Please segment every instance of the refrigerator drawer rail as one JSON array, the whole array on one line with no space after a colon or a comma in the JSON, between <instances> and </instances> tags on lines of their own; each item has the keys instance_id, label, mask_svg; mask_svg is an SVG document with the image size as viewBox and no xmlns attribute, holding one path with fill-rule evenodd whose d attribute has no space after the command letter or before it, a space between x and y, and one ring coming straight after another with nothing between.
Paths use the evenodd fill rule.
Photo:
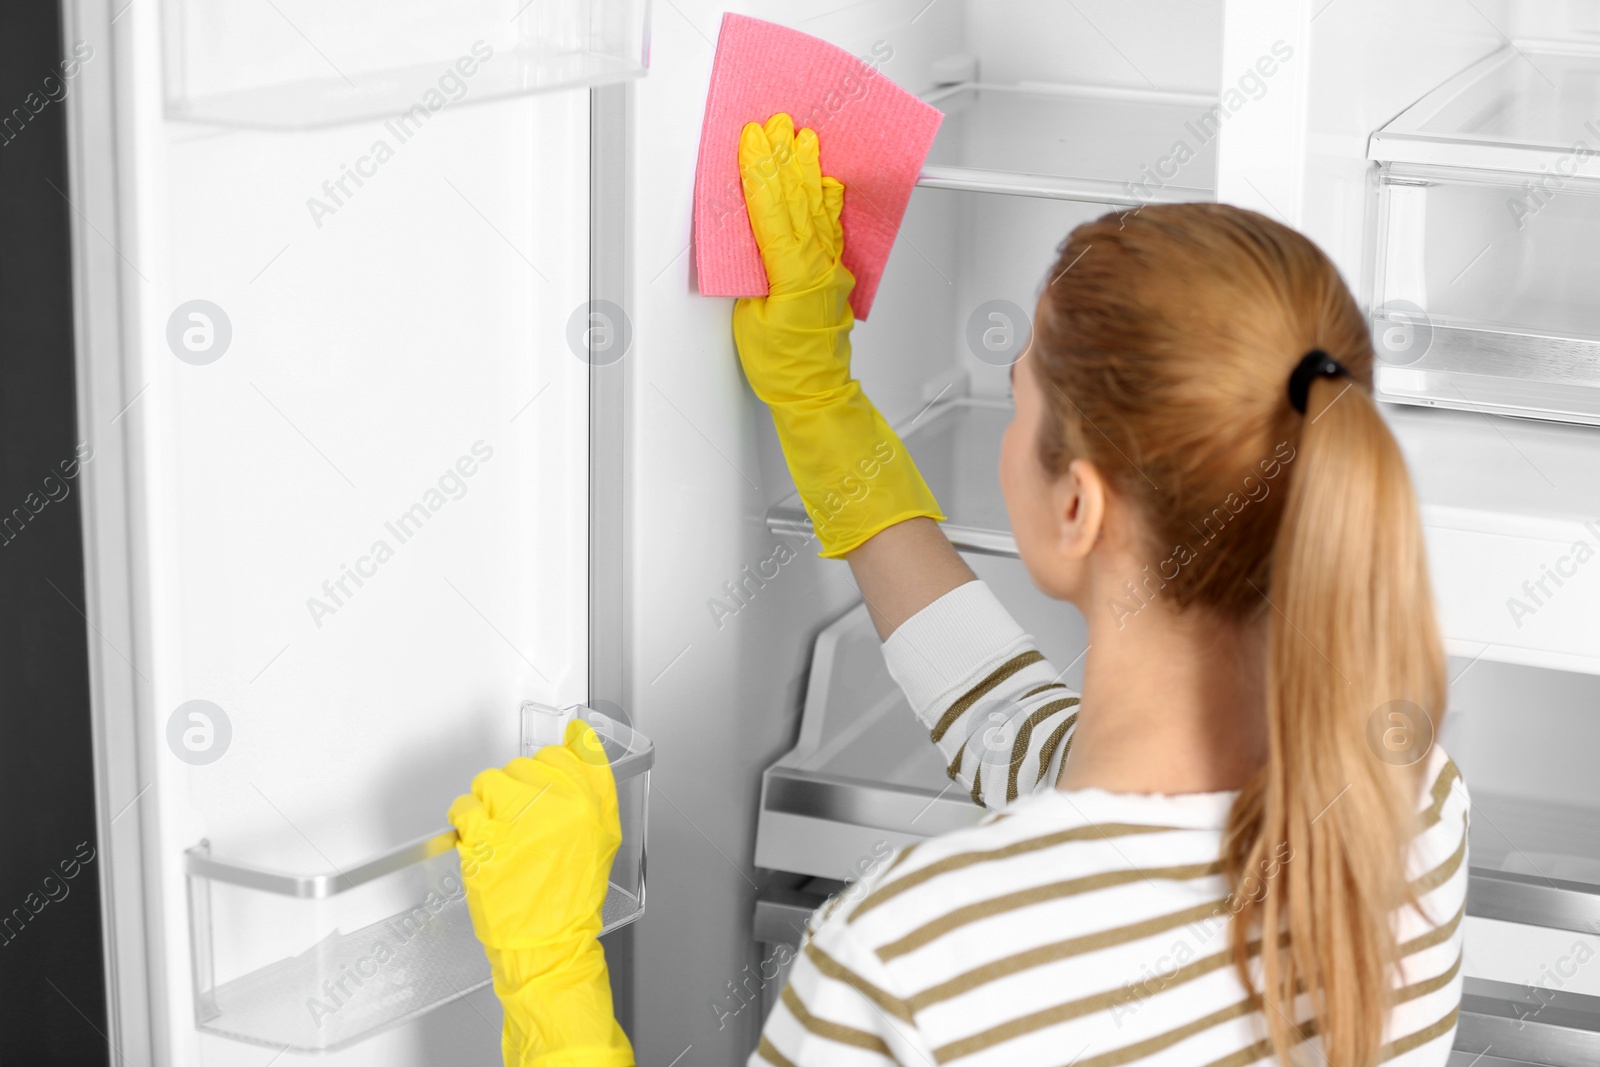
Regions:
<instances>
[{"instance_id":1,"label":"refrigerator drawer rail","mask_svg":"<svg viewBox=\"0 0 1600 1067\"><path fill-rule=\"evenodd\" d=\"M1483 1063L1539 1064L1551 1067L1589 1067L1600 1062L1600 997L1475 978L1466 978L1455 1042L1455 1055L1463 1063Z\"/></svg>"},{"instance_id":2,"label":"refrigerator drawer rail","mask_svg":"<svg viewBox=\"0 0 1600 1067\"><path fill-rule=\"evenodd\" d=\"M1533 875L1474 867L1470 873L1467 913L1472 916L1587 934L1600 933L1600 886Z\"/></svg>"}]
</instances>

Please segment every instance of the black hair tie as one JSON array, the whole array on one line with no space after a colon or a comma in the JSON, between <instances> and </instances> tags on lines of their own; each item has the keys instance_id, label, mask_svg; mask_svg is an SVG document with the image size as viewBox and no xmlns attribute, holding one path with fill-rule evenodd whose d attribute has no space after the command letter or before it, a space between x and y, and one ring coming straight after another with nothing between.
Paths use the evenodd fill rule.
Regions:
<instances>
[{"instance_id":1,"label":"black hair tie","mask_svg":"<svg viewBox=\"0 0 1600 1067\"><path fill-rule=\"evenodd\" d=\"M1350 377L1349 369L1320 349L1313 349L1304 356L1290 375L1288 382L1288 395L1291 406L1303 416L1306 412L1309 387L1316 377Z\"/></svg>"}]
</instances>

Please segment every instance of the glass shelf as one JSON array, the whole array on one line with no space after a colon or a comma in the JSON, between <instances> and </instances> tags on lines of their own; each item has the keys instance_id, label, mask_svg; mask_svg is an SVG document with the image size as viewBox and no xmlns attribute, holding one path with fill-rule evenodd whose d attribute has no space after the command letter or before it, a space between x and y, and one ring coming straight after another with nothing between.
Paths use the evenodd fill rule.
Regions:
<instances>
[{"instance_id":1,"label":"glass shelf","mask_svg":"<svg viewBox=\"0 0 1600 1067\"><path fill-rule=\"evenodd\" d=\"M993 555L1016 556L1016 550L997 476L1000 440L1013 410L1009 402L965 398L936 405L898 431L946 515L945 533L958 548ZM769 509L767 522L773 532L804 537L811 535L811 524L797 493Z\"/></svg>"},{"instance_id":2,"label":"glass shelf","mask_svg":"<svg viewBox=\"0 0 1600 1067\"><path fill-rule=\"evenodd\" d=\"M924 97L946 114L917 183L922 186L1091 202L1115 206L1215 200L1216 120L1207 117L1217 100L1193 94L1046 85L1001 86L974 83L952 87ZM1180 160L1174 149L1181 142L1193 157Z\"/></svg>"},{"instance_id":3,"label":"glass shelf","mask_svg":"<svg viewBox=\"0 0 1600 1067\"><path fill-rule=\"evenodd\" d=\"M1505 595L1485 596L1486 575L1512 591L1562 554L1552 546L1600 545L1600 432L1590 427L1541 422L1500 420L1477 411L1455 411L1384 405L1384 414L1407 457L1419 498L1434 571L1434 586L1451 653L1600 675L1600 610L1580 590L1549 601L1532 618L1514 619L1506 612ZM1017 556L996 472L1001 439L1012 411L1009 401L965 398L938 404L898 430L947 517L942 529L958 549L990 555ZM768 509L768 527L777 534L808 537L812 530L797 493Z\"/></svg>"},{"instance_id":4,"label":"glass shelf","mask_svg":"<svg viewBox=\"0 0 1600 1067\"><path fill-rule=\"evenodd\" d=\"M1529 466L1514 470L1505 460L1511 449L1492 420L1469 412L1425 411L1389 405L1384 412L1411 465L1426 524L1478 530L1514 537L1544 537L1563 544L1584 533L1583 523L1600 515L1600 433L1588 428L1534 423L1515 424L1516 442ZM1010 401L963 398L936 405L898 431L948 518L942 527L957 548L993 555L1017 555L997 475L1001 439L1013 411ZM812 531L797 492L769 509L767 521L773 532L806 537Z\"/></svg>"},{"instance_id":5,"label":"glass shelf","mask_svg":"<svg viewBox=\"0 0 1600 1067\"><path fill-rule=\"evenodd\" d=\"M359 865L328 873L298 874L274 871L214 856L207 841L186 851L196 1027L202 1031L279 1050L326 1051L341 1048L455 1000L491 981L486 956L474 933L461 880L456 833L448 829ZM574 712L594 727L606 749L616 782L623 841L614 860L602 912L603 933L628 925L643 914L648 779L654 751L648 739L588 708ZM524 755L535 746L525 740Z\"/></svg>"},{"instance_id":6,"label":"glass shelf","mask_svg":"<svg viewBox=\"0 0 1600 1067\"><path fill-rule=\"evenodd\" d=\"M250 0L163 0L165 91L168 118L242 127L284 129L316 127L364 119L384 122L401 143L434 112L474 101L617 81L643 74L648 62L648 0L464 0L446 6L425 0L348 0L335 4L306 2L263 4Z\"/></svg>"}]
</instances>

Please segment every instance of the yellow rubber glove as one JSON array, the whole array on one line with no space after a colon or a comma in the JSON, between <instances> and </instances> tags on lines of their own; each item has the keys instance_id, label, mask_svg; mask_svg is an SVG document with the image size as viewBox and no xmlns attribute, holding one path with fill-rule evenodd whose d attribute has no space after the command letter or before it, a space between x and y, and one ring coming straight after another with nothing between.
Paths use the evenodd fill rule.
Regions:
<instances>
[{"instance_id":1,"label":"yellow rubber glove","mask_svg":"<svg viewBox=\"0 0 1600 1067\"><path fill-rule=\"evenodd\" d=\"M749 216L769 280L769 295L735 302L733 331L743 369L755 393L769 406L789 468L827 558L839 558L885 528L913 517L945 518L903 444L851 376L849 334L854 322L849 300L855 279L840 261L844 241L839 219L846 190L835 179L820 175L818 139L814 130L794 131L790 116L779 112L762 125L750 122L742 130L739 159Z\"/></svg>"},{"instance_id":2,"label":"yellow rubber glove","mask_svg":"<svg viewBox=\"0 0 1600 1067\"><path fill-rule=\"evenodd\" d=\"M621 839L615 785L602 744L589 725L577 720L568 725L564 745L545 746L534 758L517 758L502 769L488 769L474 778L471 794L457 797L448 815L458 832L463 881L474 929L489 957L496 992L504 1008L502 1051L506 1067L630 1067L635 1063L629 1040L614 1019L605 955L598 938L611 863Z\"/></svg>"}]
</instances>

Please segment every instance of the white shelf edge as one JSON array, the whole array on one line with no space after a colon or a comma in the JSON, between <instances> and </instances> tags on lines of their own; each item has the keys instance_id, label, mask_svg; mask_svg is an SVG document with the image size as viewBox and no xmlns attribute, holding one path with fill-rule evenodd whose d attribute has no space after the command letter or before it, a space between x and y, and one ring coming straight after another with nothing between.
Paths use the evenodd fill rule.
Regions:
<instances>
[{"instance_id":1,"label":"white shelf edge","mask_svg":"<svg viewBox=\"0 0 1600 1067\"><path fill-rule=\"evenodd\" d=\"M1153 104L1210 107L1218 104L1218 97L1206 94L1182 91L1101 86L1085 84L1042 81L1025 81L1014 83L995 83L979 80L943 86L922 96L925 101L933 104L967 89L1001 92L1039 94L1078 98L1100 99Z\"/></svg>"},{"instance_id":2,"label":"white shelf edge","mask_svg":"<svg viewBox=\"0 0 1600 1067\"><path fill-rule=\"evenodd\" d=\"M1600 656L1587 656L1457 637L1443 639L1447 656L1469 659L1482 658L1492 662L1585 675L1600 675Z\"/></svg>"},{"instance_id":3,"label":"white shelf edge","mask_svg":"<svg viewBox=\"0 0 1600 1067\"><path fill-rule=\"evenodd\" d=\"M1123 187L1132 183L1086 178L1063 178L939 165L924 167L916 183L918 187L957 190L1133 207L1155 203L1216 202L1215 190L1169 184L1158 187L1152 195L1143 197L1126 192Z\"/></svg>"}]
</instances>

